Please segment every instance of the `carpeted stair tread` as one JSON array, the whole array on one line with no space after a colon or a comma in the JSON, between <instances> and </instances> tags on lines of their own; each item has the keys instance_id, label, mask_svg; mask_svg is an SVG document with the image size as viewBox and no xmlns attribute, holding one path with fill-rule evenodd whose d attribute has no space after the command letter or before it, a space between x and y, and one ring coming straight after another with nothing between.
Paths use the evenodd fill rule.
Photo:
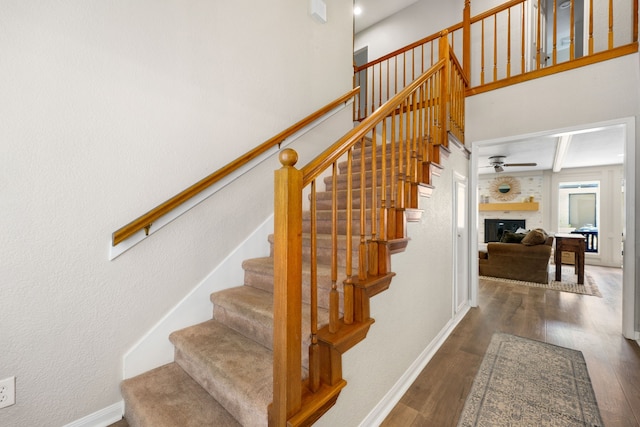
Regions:
<instances>
[{"instance_id":1,"label":"carpeted stair tread","mask_svg":"<svg viewBox=\"0 0 640 427\"><path fill-rule=\"evenodd\" d=\"M126 419L130 427L194 427L209 426L234 427L242 425L228 412L205 390L199 385L182 369L175 363L170 363L130 379L125 380L122 384L122 392L126 405Z\"/></svg>"},{"instance_id":2,"label":"carpeted stair tread","mask_svg":"<svg viewBox=\"0 0 640 427\"><path fill-rule=\"evenodd\" d=\"M175 345L175 361L244 426L267 426L267 408L272 400L272 382L273 356L270 350L215 320L211 320L177 331L170 335L170 341Z\"/></svg>"},{"instance_id":3,"label":"carpeted stair tread","mask_svg":"<svg viewBox=\"0 0 640 427\"><path fill-rule=\"evenodd\" d=\"M211 300L214 306L213 313L214 319L268 348L273 349L273 294L265 291L248 286L241 286L227 289L211 294ZM309 304L302 304L302 331L310 331L310 308ZM311 340L310 334L304 334L302 342L303 367L308 367L308 350ZM318 308L318 319L319 327L328 324L329 315L326 309Z\"/></svg>"},{"instance_id":4,"label":"carpeted stair tread","mask_svg":"<svg viewBox=\"0 0 640 427\"><path fill-rule=\"evenodd\" d=\"M266 291L272 292L273 288L274 272L273 257L263 257L261 258L254 258L243 261L242 267L245 271L245 285L249 286L253 286ZM318 285L319 289L330 289L332 284L331 281L331 269L328 265L318 264L317 271ZM303 262L302 269L302 274L303 286L308 285L310 281L310 268L309 264ZM342 287L342 283L346 278L343 271L339 270L337 281L338 288L341 292Z\"/></svg>"}]
</instances>

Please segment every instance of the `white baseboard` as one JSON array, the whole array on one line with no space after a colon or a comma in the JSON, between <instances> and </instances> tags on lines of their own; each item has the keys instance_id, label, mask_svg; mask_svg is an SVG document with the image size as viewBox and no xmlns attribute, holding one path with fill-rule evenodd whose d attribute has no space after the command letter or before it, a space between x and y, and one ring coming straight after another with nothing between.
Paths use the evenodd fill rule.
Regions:
<instances>
[{"instance_id":1,"label":"white baseboard","mask_svg":"<svg viewBox=\"0 0 640 427\"><path fill-rule=\"evenodd\" d=\"M360 424L359 427L379 426L400 400L422 371L427 364L449 336L453 330L469 311L470 307L466 305L446 324L440 332L428 345L394 385Z\"/></svg>"},{"instance_id":2,"label":"white baseboard","mask_svg":"<svg viewBox=\"0 0 640 427\"><path fill-rule=\"evenodd\" d=\"M64 427L106 427L122 419L124 412L124 401L120 401L112 405L80 419L65 425Z\"/></svg>"}]
</instances>

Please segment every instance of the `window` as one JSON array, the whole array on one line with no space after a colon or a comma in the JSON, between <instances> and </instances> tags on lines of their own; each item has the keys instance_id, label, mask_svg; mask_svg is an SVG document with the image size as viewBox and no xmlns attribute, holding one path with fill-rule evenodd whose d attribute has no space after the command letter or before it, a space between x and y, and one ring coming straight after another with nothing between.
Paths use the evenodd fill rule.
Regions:
<instances>
[{"instance_id":1,"label":"window","mask_svg":"<svg viewBox=\"0 0 640 427\"><path fill-rule=\"evenodd\" d=\"M564 182L559 184L558 210L558 231L565 233L579 233L584 235L587 240L587 252L598 252L598 238L600 195L600 181L590 181L588 182Z\"/></svg>"}]
</instances>

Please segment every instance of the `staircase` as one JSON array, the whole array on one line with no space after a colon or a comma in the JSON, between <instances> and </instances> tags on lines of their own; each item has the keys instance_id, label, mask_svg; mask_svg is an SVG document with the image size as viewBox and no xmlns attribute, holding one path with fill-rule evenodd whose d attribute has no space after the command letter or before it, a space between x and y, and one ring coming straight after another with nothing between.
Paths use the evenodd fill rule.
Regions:
<instances>
[{"instance_id":1,"label":"staircase","mask_svg":"<svg viewBox=\"0 0 640 427\"><path fill-rule=\"evenodd\" d=\"M370 314L370 299L389 288L392 278L391 255L405 250L408 243L406 222L420 219L419 198L431 195L433 188L431 177L442 170L441 158L447 155L451 129L459 127L449 105L460 104L464 90L449 90L452 82L462 82L462 73L450 51L446 36L441 38L441 60L308 164L296 169L297 153L287 148L280 153L281 168L275 171L274 235L270 238L271 256L243 261L244 285L211 294L212 320L171 333L169 338L175 348L174 362L122 382L126 419L131 427L153 426L310 426L333 406L346 383L342 371L342 355L365 338L374 321ZM310 212L301 210L303 197L309 197Z\"/></svg>"},{"instance_id":2,"label":"staircase","mask_svg":"<svg viewBox=\"0 0 640 427\"><path fill-rule=\"evenodd\" d=\"M123 382L122 389L126 410L125 418L131 427L154 426L259 426L268 424L268 407L273 397L273 283L274 279L273 236L269 236L273 255L264 258L248 259L242 264L245 274L244 285L211 294L213 313L211 320L172 333L169 338L175 347L175 361ZM325 179L326 192L317 192L318 206L317 264L318 276L318 323L321 328L329 322L329 296L331 289L331 223L322 219L331 216L331 204L325 201L331 197L332 181L331 177ZM346 258L346 220L344 206L339 206L338 220L339 246L338 265L344 266ZM309 232L310 215L306 211L303 217L303 263L308 264L310 255ZM303 336L302 349L302 379L308 376L310 336ZM339 194L346 188L346 164L342 161L337 182ZM310 303L303 297L303 331L309 331ZM309 295L310 278L308 265L303 265L303 295ZM352 169L354 190L360 187L360 165L356 159ZM323 407L320 414L314 410L303 424L315 421L329 407ZM358 263L358 239L353 238L352 253L354 263ZM364 336L374 319L364 319L355 329L364 329ZM392 253L405 249L407 239L398 239ZM393 273L389 273L379 289L371 295L387 288ZM359 236L359 215L354 215L352 227ZM366 164L370 164L371 149L371 144L365 148ZM364 185L370 188L372 175L369 171ZM353 210L359 209L360 199L354 198ZM354 149L354 159L360 158L359 149ZM342 284L346 277L339 277L337 283ZM341 351L350 348L360 337ZM338 293L344 292L339 284ZM377 171L379 184L381 172ZM343 312L341 296L340 312Z\"/></svg>"}]
</instances>

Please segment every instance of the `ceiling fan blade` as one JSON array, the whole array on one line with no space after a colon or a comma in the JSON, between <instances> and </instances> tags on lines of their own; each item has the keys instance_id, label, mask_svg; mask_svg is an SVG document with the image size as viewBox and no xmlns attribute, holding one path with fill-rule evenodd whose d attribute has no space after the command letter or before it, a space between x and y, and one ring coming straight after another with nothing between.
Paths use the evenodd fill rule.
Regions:
<instances>
[{"instance_id":1,"label":"ceiling fan blade","mask_svg":"<svg viewBox=\"0 0 640 427\"><path fill-rule=\"evenodd\" d=\"M511 163L509 164L505 164L503 165L507 167L514 166L512 167L523 166L537 166L537 163Z\"/></svg>"}]
</instances>

